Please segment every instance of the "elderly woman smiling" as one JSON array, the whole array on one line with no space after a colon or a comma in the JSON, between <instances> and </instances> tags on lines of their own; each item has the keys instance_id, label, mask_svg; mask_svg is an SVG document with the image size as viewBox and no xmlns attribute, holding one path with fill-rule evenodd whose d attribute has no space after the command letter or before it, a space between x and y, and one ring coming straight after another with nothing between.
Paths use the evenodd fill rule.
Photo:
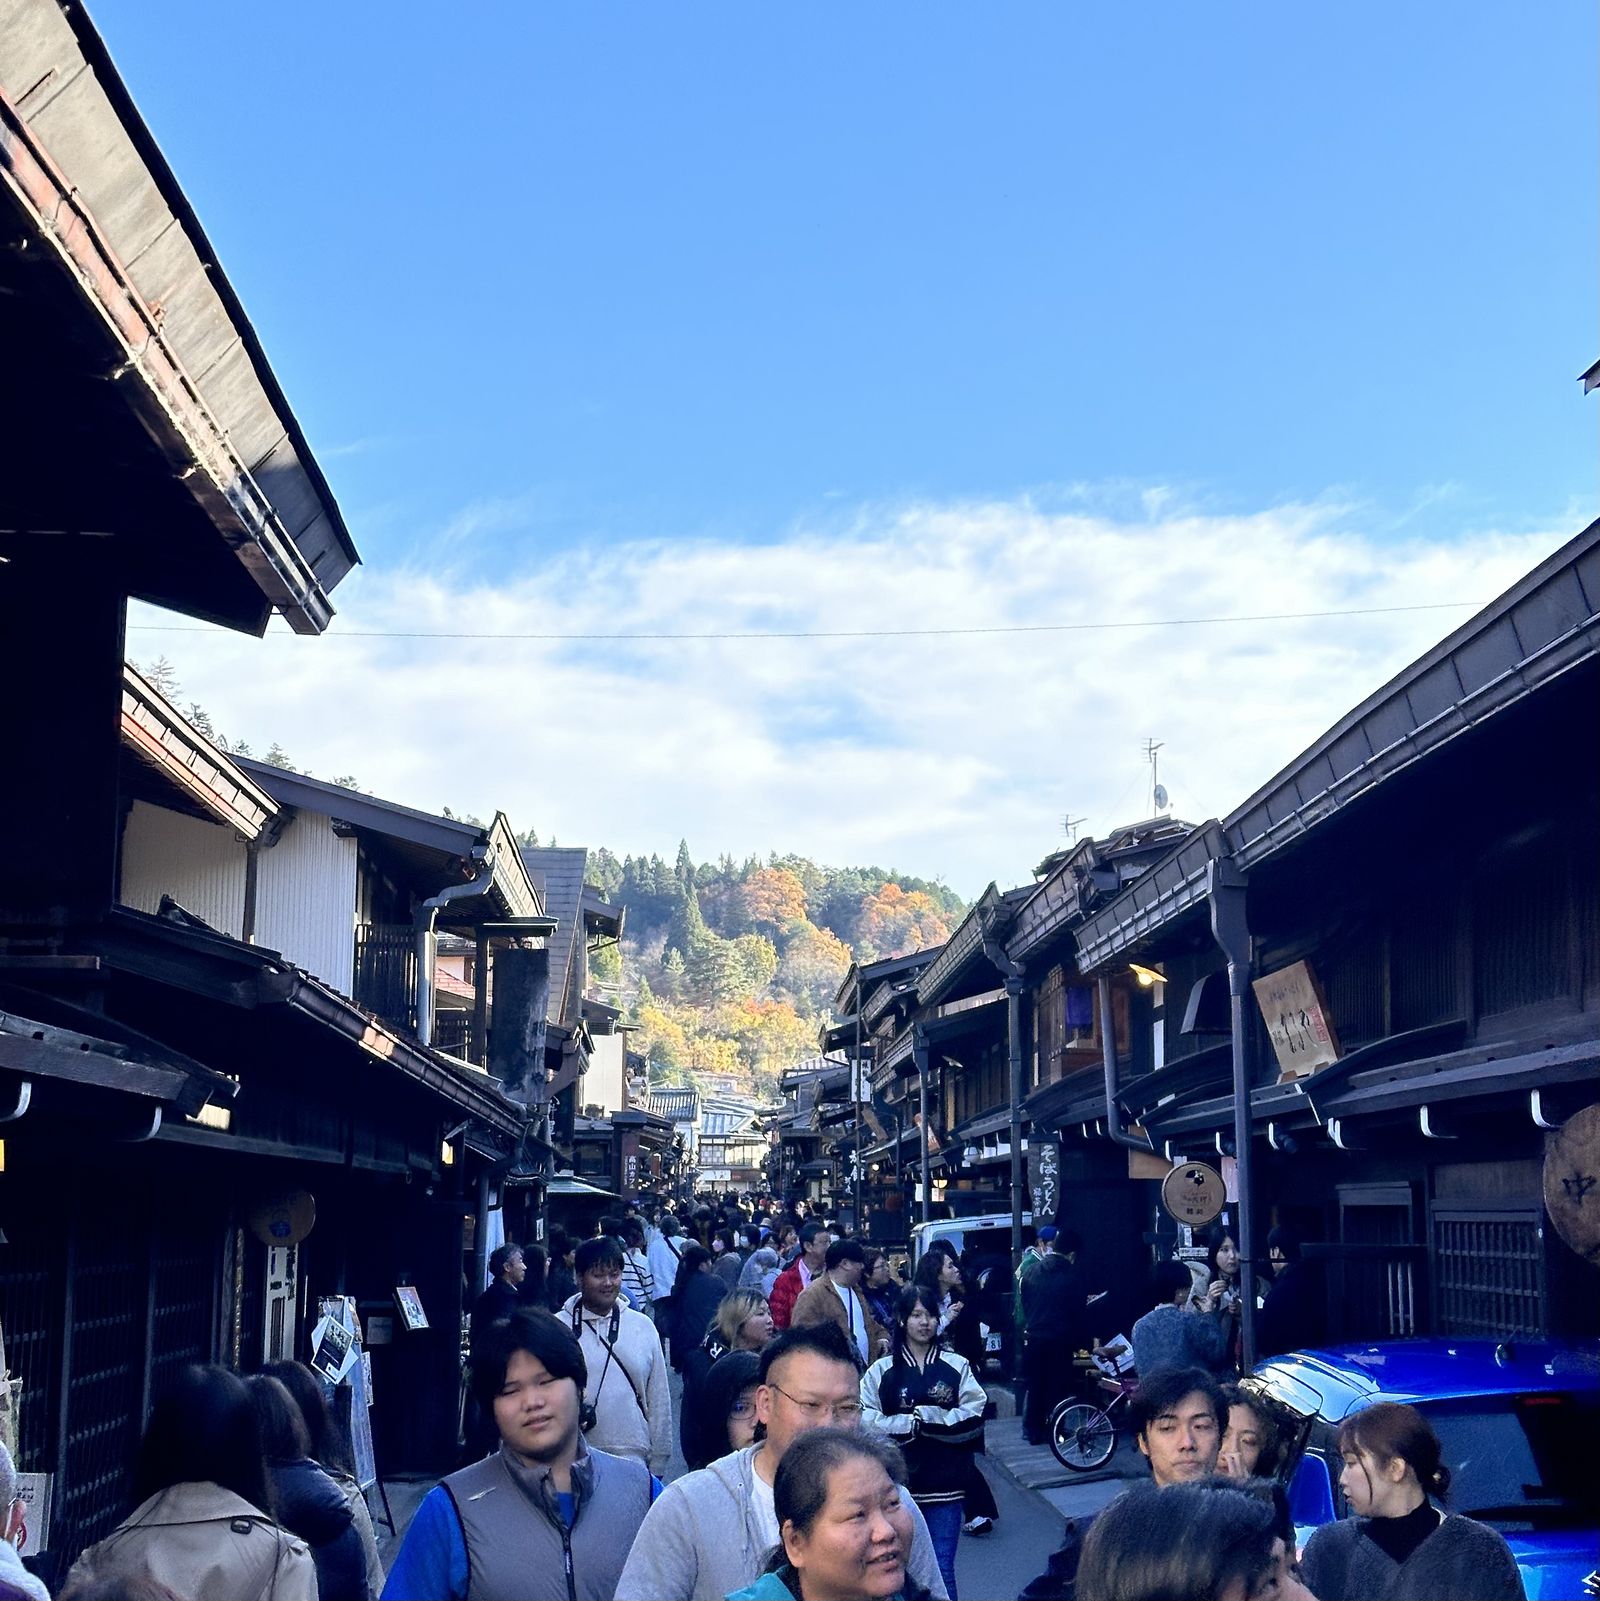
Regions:
<instances>
[{"instance_id":1,"label":"elderly woman smiling","mask_svg":"<svg viewBox=\"0 0 1600 1601\"><path fill-rule=\"evenodd\" d=\"M885 1440L850 1430L827 1427L807 1431L791 1443L781 1462L773 1488L781 1541L769 1559L766 1571L751 1585L732 1593L726 1601L926 1601L928 1592L911 1581L905 1568L914 1528L902 1491L905 1468L897 1450Z\"/></svg>"}]
</instances>

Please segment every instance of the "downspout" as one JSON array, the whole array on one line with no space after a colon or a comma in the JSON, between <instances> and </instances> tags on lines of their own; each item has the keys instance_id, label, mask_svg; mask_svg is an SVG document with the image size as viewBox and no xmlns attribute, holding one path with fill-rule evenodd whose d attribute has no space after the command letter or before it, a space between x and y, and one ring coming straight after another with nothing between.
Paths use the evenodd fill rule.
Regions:
<instances>
[{"instance_id":1,"label":"downspout","mask_svg":"<svg viewBox=\"0 0 1600 1601\"><path fill-rule=\"evenodd\" d=\"M434 967L436 956L435 924L439 911L450 901L482 895L492 885L496 864L494 848L485 844L474 847L472 855L477 864L475 875L470 881L449 886L438 894L420 904L415 915L416 947L416 1039L423 1045L430 1045L433 1025Z\"/></svg>"},{"instance_id":2,"label":"downspout","mask_svg":"<svg viewBox=\"0 0 1600 1601\"><path fill-rule=\"evenodd\" d=\"M1023 1096L1021 999L1025 968L1007 954L1002 945L985 931L982 947L987 958L1004 977L1007 1002L1011 1215L1011 1261L1014 1272L1020 1263L1022 1252L1022 1217L1024 1206L1024 1176L1021 1148L1021 1103Z\"/></svg>"},{"instance_id":3,"label":"downspout","mask_svg":"<svg viewBox=\"0 0 1600 1601\"><path fill-rule=\"evenodd\" d=\"M858 990L856 997L855 1044L851 1068L855 1149L854 1156L854 1209L855 1231L859 1237L866 1237L865 1222L862 1214L863 1166L862 1103L860 1093L861 1061L861 998Z\"/></svg>"},{"instance_id":4,"label":"downspout","mask_svg":"<svg viewBox=\"0 0 1600 1601\"><path fill-rule=\"evenodd\" d=\"M928 1047L925 1033L920 1025L914 1025L913 1040L913 1055L918 1075L921 1191L920 1221L927 1224L931 1216L931 1187L929 1135L928 1086Z\"/></svg>"},{"instance_id":5,"label":"downspout","mask_svg":"<svg viewBox=\"0 0 1600 1601\"><path fill-rule=\"evenodd\" d=\"M1099 1018L1102 1037L1102 1052L1105 1093L1105 1124L1107 1136L1116 1143L1129 1149L1149 1153L1155 1148L1147 1136L1142 1138L1131 1135L1122 1127L1121 1112L1116 1103L1118 1080L1114 1024L1109 977L1101 973L1097 981Z\"/></svg>"},{"instance_id":6,"label":"downspout","mask_svg":"<svg viewBox=\"0 0 1600 1601\"><path fill-rule=\"evenodd\" d=\"M1251 944L1246 911L1246 882L1243 874L1230 858L1220 858L1208 864L1207 890L1213 938L1226 959L1229 984L1234 1134L1239 1221L1242 1368L1248 1374L1255 1361L1255 1271L1251 1118L1245 1027L1245 999L1251 972Z\"/></svg>"}]
</instances>

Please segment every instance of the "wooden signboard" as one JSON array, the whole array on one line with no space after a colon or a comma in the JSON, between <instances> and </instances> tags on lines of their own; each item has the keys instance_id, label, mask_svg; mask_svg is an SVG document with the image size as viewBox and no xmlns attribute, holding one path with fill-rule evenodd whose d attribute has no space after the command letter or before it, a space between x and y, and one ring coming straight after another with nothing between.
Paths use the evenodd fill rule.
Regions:
<instances>
[{"instance_id":1,"label":"wooden signboard","mask_svg":"<svg viewBox=\"0 0 1600 1601\"><path fill-rule=\"evenodd\" d=\"M1254 981L1253 988L1274 1046L1280 1070L1280 1084L1307 1076L1339 1059L1340 1051L1323 995L1310 963L1302 960Z\"/></svg>"}]
</instances>

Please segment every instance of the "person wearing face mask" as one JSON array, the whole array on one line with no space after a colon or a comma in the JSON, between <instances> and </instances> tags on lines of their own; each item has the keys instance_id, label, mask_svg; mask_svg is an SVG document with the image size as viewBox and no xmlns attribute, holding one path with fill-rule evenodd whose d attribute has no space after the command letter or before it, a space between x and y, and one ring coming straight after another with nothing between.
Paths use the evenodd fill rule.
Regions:
<instances>
[{"instance_id":1,"label":"person wearing face mask","mask_svg":"<svg viewBox=\"0 0 1600 1601\"><path fill-rule=\"evenodd\" d=\"M501 1444L496 1454L448 1476L422 1499L381 1592L384 1601L606 1601L615 1595L626 1552L660 1486L644 1464L590 1447L584 1438L586 1367L583 1350L568 1328L543 1311L524 1310L491 1328L473 1358L472 1382L499 1429Z\"/></svg>"},{"instance_id":2,"label":"person wearing face mask","mask_svg":"<svg viewBox=\"0 0 1600 1601\"><path fill-rule=\"evenodd\" d=\"M956 1556L973 1453L981 1439L987 1395L966 1359L945 1345L939 1333L939 1303L935 1292L918 1283L902 1290L896 1308L892 1351L869 1368L861 1380L862 1425L887 1435L904 1449L912 1496L924 1515L951 1601L956 1601Z\"/></svg>"},{"instance_id":3,"label":"person wearing face mask","mask_svg":"<svg viewBox=\"0 0 1600 1601\"><path fill-rule=\"evenodd\" d=\"M894 1447L869 1435L831 1428L816 1429L793 1445L779 1470L773 1491L781 1537L762 1575L752 1584L730 1593L725 1601L924 1601L929 1592L911 1578L906 1568L913 1532L911 1508L902 1491L904 1468Z\"/></svg>"},{"instance_id":4,"label":"person wearing face mask","mask_svg":"<svg viewBox=\"0 0 1600 1601\"><path fill-rule=\"evenodd\" d=\"M1350 1415L1341 1425L1336 1442L1344 1463L1339 1482L1354 1517L1316 1529L1307 1544L1303 1558L1307 1582L1321 1601L1521 1601L1525 1594L1517 1564L1504 1538L1491 1527L1460 1515L1443 1513L1429 1497L1446 1495L1450 1479L1437 1436L1423 1414L1409 1405L1381 1401Z\"/></svg>"}]
</instances>

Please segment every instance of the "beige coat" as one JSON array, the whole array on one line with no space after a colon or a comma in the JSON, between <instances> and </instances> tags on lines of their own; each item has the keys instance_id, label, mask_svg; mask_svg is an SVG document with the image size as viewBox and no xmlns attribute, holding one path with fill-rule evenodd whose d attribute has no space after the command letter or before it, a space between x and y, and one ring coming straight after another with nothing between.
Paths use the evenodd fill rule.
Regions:
<instances>
[{"instance_id":1,"label":"beige coat","mask_svg":"<svg viewBox=\"0 0 1600 1601\"><path fill-rule=\"evenodd\" d=\"M210 1481L177 1484L147 1500L111 1534L84 1552L70 1570L64 1589L96 1580L145 1574L187 1601L318 1601L315 1570L308 1547L242 1498Z\"/></svg>"},{"instance_id":2,"label":"beige coat","mask_svg":"<svg viewBox=\"0 0 1600 1601\"><path fill-rule=\"evenodd\" d=\"M791 1327L830 1322L835 1324L849 1337L851 1331L846 1309L835 1286L824 1272L816 1277L796 1299L791 1318ZM860 1290L851 1291L858 1309L858 1327L865 1325L868 1337L867 1365L881 1355L888 1337L887 1333L872 1315Z\"/></svg>"}]
</instances>

